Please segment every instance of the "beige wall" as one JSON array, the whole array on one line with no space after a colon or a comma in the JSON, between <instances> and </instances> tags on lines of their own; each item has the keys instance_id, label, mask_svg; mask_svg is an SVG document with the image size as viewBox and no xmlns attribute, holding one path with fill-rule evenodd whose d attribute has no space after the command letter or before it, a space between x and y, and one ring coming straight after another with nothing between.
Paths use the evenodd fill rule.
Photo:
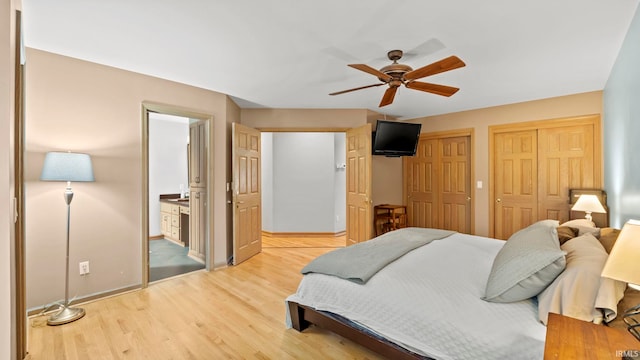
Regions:
<instances>
[{"instance_id":1,"label":"beige wall","mask_svg":"<svg viewBox=\"0 0 640 360\"><path fill-rule=\"evenodd\" d=\"M489 149L488 128L493 125L569 117L581 115L602 114L602 91L585 93L520 103L442 115L413 119L412 122L422 122L422 133L469 128L474 128L475 176L472 182L475 199L475 233L479 235L488 236L489 228ZM482 189L475 188L476 181L482 181L484 185Z\"/></svg>"},{"instance_id":2,"label":"beige wall","mask_svg":"<svg viewBox=\"0 0 640 360\"><path fill-rule=\"evenodd\" d=\"M26 185L27 235L27 308L40 307L64 297L64 283L66 206L62 197L64 183L39 182L44 153L55 150L84 152L92 154L96 183L73 183L75 194L71 209L70 296L82 297L141 284L141 248L142 176L141 150L142 122L142 101L171 105L213 116L214 145L211 172L215 214L212 228L214 256L214 265L226 265L227 245L226 181L228 176L226 135L229 122L239 118L237 108L230 104L227 95L28 48L27 55L25 181ZM80 277L77 270L79 261L90 261L91 275ZM226 114L230 107L235 115Z\"/></svg>"},{"instance_id":3,"label":"beige wall","mask_svg":"<svg viewBox=\"0 0 640 360\"><path fill-rule=\"evenodd\" d=\"M20 1L2 0L0 6L0 51L5 55L0 58L0 133L2 137L0 149L0 171L3 175L0 179L0 220L0 358L7 359L16 359L16 354L15 342L16 338L15 307L15 278L13 219L12 199L14 195L14 164L13 160L14 152L14 90L15 68L15 10L20 8Z\"/></svg>"}]
</instances>

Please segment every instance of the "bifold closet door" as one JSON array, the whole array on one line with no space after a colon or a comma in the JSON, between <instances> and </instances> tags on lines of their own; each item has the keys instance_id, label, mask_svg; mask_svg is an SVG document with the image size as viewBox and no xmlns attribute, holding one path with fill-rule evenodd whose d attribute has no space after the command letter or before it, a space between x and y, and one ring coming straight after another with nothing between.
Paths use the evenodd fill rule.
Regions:
<instances>
[{"instance_id":1,"label":"bifold closet door","mask_svg":"<svg viewBox=\"0 0 640 360\"><path fill-rule=\"evenodd\" d=\"M569 219L570 206L569 199L569 189L596 189L594 157L594 134L593 125L576 126L538 129L538 172L540 180L538 184L538 211L539 219L557 219L562 223Z\"/></svg>"},{"instance_id":2,"label":"bifold closet door","mask_svg":"<svg viewBox=\"0 0 640 360\"><path fill-rule=\"evenodd\" d=\"M494 178L495 200L494 238L506 239L514 232L531 224L538 218L537 211L538 172L537 149L537 130L521 131L495 134L494 143L494 152L495 174Z\"/></svg>"},{"instance_id":3,"label":"bifold closet door","mask_svg":"<svg viewBox=\"0 0 640 360\"><path fill-rule=\"evenodd\" d=\"M470 152L470 137L466 136L458 137L438 139L440 177L439 175L440 201L439 207L440 211L440 228L457 231L463 233L471 233L471 175Z\"/></svg>"},{"instance_id":4,"label":"bifold closet door","mask_svg":"<svg viewBox=\"0 0 640 360\"><path fill-rule=\"evenodd\" d=\"M438 196L438 177L436 172L438 153L437 145L438 143L437 139L420 139L416 153L413 157L406 157L404 162L405 172L408 226L427 228L438 228L438 214L437 210Z\"/></svg>"},{"instance_id":5,"label":"bifold closet door","mask_svg":"<svg viewBox=\"0 0 640 360\"><path fill-rule=\"evenodd\" d=\"M449 229L464 233L471 233L471 136L450 136L449 137L421 138L415 156L405 158L404 163L405 185L405 192L407 204L408 226L430 228Z\"/></svg>"},{"instance_id":6,"label":"bifold closet door","mask_svg":"<svg viewBox=\"0 0 640 360\"><path fill-rule=\"evenodd\" d=\"M600 148L596 132L596 119L577 119L575 125L567 125L568 121L564 121L559 125L543 122L539 128L519 131L502 131L494 134L493 162L494 216L494 238L506 239L515 232L537 221L547 219L558 219L561 223L568 220L570 211L569 189L584 189L597 188L601 185L598 177L600 173L596 155Z\"/></svg>"}]
</instances>

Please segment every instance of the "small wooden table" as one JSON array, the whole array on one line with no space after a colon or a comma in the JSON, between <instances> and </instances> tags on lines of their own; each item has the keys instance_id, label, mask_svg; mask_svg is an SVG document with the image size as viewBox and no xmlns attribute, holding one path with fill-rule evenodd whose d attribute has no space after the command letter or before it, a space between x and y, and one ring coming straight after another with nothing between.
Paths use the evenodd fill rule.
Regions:
<instances>
[{"instance_id":1,"label":"small wooden table","mask_svg":"<svg viewBox=\"0 0 640 360\"><path fill-rule=\"evenodd\" d=\"M405 205L399 205L381 204L374 206L374 225L376 236L386 232L406 227L406 218L407 214Z\"/></svg>"},{"instance_id":2,"label":"small wooden table","mask_svg":"<svg viewBox=\"0 0 640 360\"><path fill-rule=\"evenodd\" d=\"M632 335L627 332L602 325L598 325L553 313L549 313L545 345L544 360L557 359L568 360L609 359L621 360L625 356L640 356L640 342Z\"/></svg>"}]
</instances>

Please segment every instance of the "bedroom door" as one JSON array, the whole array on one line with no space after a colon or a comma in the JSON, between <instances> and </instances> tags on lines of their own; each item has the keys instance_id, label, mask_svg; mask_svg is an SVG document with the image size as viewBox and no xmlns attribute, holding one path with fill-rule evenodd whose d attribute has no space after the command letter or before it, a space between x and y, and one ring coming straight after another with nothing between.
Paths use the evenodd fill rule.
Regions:
<instances>
[{"instance_id":1,"label":"bedroom door","mask_svg":"<svg viewBox=\"0 0 640 360\"><path fill-rule=\"evenodd\" d=\"M262 224L261 219L260 158L260 143L261 135L259 131L233 122L232 127L232 155L233 189L232 203L233 207L233 264L236 265L261 252L262 248L261 235Z\"/></svg>"},{"instance_id":2,"label":"bedroom door","mask_svg":"<svg viewBox=\"0 0 640 360\"><path fill-rule=\"evenodd\" d=\"M363 126L346 131L346 171L347 175L346 198L346 246L351 245L371 239L373 235L372 200L371 196L372 178L371 125L367 124Z\"/></svg>"}]
</instances>

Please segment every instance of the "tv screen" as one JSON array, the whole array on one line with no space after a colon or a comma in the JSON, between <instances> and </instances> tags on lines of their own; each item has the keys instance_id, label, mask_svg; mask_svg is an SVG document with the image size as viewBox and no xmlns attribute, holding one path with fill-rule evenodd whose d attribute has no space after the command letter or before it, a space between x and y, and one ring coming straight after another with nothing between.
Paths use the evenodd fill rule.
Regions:
<instances>
[{"instance_id":1,"label":"tv screen","mask_svg":"<svg viewBox=\"0 0 640 360\"><path fill-rule=\"evenodd\" d=\"M421 124L397 122L377 120L376 130L373 136L373 142L372 149L373 155L381 155L394 157L405 156L411 156L415 155L418 143L421 128Z\"/></svg>"}]
</instances>

